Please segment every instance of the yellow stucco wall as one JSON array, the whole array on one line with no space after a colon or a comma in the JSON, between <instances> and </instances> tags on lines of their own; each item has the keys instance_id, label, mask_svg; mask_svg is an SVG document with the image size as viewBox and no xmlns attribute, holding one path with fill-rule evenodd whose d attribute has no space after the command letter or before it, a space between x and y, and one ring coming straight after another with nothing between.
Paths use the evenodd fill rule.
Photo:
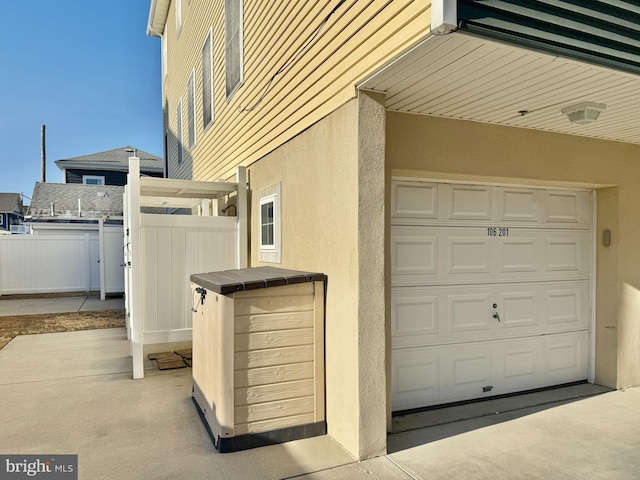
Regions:
<instances>
[{"instance_id":1,"label":"yellow stucco wall","mask_svg":"<svg viewBox=\"0 0 640 480\"><path fill-rule=\"evenodd\" d=\"M282 233L282 263L273 266L326 273L328 277L326 297L326 400L328 432L356 458L365 458L386 453L387 385L385 274L385 217L384 202L386 185L384 136L385 109L380 95L362 94L249 168L252 212L258 211L260 190L281 182ZM260 265L257 244L259 215L255 213L251 219L252 245L251 266Z\"/></svg>"},{"instance_id":2,"label":"yellow stucco wall","mask_svg":"<svg viewBox=\"0 0 640 480\"><path fill-rule=\"evenodd\" d=\"M640 384L640 263L640 146L537 131L393 112L388 112L386 153L389 172L396 175L540 185L578 186L596 188L598 192L596 256L597 260L596 323L596 382L619 388ZM605 248L600 240L604 229L611 229L612 245Z\"/></svg>"},{"instance_id":3,"label":"yellow stucco wall","mask_svg":"<svg viewBox=\"0 0 640 480\"><path fill-rule=\"evenodd\" d=\"M249 168L252 213L258 211L257 191L281 181L282 231L282 263L273 266L325 273L328 277L326 296L326 401L328 432L356 457L359 450L357 418L359 414L357 330L358 306L358 256L357 241L358 229L357 206L358 201L357 182L357 103L352 101ZM258 214L251 214L251 266L259 265L257 248Z\"/></svg>"}]
</instances>

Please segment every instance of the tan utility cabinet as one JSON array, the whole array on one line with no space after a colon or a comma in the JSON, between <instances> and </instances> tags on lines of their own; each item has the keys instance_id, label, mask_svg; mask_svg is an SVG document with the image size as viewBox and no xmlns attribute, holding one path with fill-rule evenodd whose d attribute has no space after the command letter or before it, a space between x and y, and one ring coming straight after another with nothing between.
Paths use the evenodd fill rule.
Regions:
<instances>
[{"instance_id":1,"label":"tan utility cabinet","mask_svg":"<svg viewBox=\"0 0 640 480\"><path fill-rule=\"evenodd\" d=\"M222 453L326 434L324 375L324 287L326 278L324 274L287 270L271 267L258 267L245 269L191 275L194 299L193 326L193 400L217 449Z\"/></svg>"}]
</instances>

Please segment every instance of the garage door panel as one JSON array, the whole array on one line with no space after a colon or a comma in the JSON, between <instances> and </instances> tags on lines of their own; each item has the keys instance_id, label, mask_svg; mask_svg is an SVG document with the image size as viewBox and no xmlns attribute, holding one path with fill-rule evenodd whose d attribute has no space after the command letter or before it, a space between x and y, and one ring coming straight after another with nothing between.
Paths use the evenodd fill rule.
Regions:
<instances>
[{"instance_id":1,"label":"garage door panel","mask_svg":"<svg viewBox=\"0 0 640 480\"><path fill-rule=\"evenodd\" d=\"M591 222L591 201L589 192L555 189L470 185L444 184L423 181L393 180L391 190L391 216L394 224L430 224L454 221L459 224L485 224L501 222L511 225L533 225L558 227L583 228L588 229Z\"/></svg>"},{"instance_id":2,"label":"garage door panel","mask_svg":"<svg viewBox=\"0 0 640 480\"><path fill-rule=\"evenodd\" d=\"M438 237L423 229L405 229L394 229L394 234L391 243L392 269L392 282L400 284L411 284L417 282L425 282L435 278L438 271Z\"/></svg>"},{"instance_id":3,"label":"garage door panel","mask_svg":"<svg viewBox=\"0 0 640 480\"><path fill-rule=\"evenodd\" d=\"M391 310L393 410L399 410L486 397L587 379L591 309L590 280L592 267L591 196L589 191L401 181L393 180L392 187L391 268L392 274Z\"/></svg>"},{"instance_id":4,"label":"garage door panel","mask_svg":"<svg viewBox=\"0 0 640 480\"><path fill-rule=\"evenodd\" d=\"M482 389L490 383L493 376L492 371L492 362L491 347L483 345L470 351L468 348L452 348L442 353L450 369L450 375L444 378L450 379L450 383L449 387L458 395L465 395L467 391Z\"/></svg>"},{"instance_id":5,"label":"garage door panel","mask_svg":"<svg viewBox=\"0 0 640 480\"><path fill-rule=\"evenodd\" d=\"M547 316L546 321L550 329L557 328L563 328L586 329L588 326L588 286L587 281L573 286L566 286L560 289L549 289L546 293L547 298L545 303L547 310Z\"/></svg>"},{"instance_id":6,"label":"garage door panel","mask_svg":"<svg viewBox=\"0 0 640 480\"><path fill-rule=\"evenodd\" d=\"M541 336L522 339L513 339L495 344L496 372L496 389L494 394L507 393L523 389L539 387L545 385L545 365L543 357L543 350Z\"/></svg>"},{"instance_id":7,"label":"garage door panel","mask_svg":"<svg viewBox=\"0 0 640 480\"><path fill-rule=\"evenodd\" d=\"M527 273L536 272L536 258L539 258L540 243L537 238L529 237L515 238L505 239L497 244L498 256L497 254L499 273Z\"/></svg>"},{"instance_id":8,"label":"garage door panel","mask_svg":"<svg viewBox=\"0 0 640 480\"><path fill-rule=\"evenodd\" d=\"M439 333L439 318L441 317L439 309L439 297L424 289L406 289L398 291L393 295L392 302L392 337L401 337L421 335L434 335Z\"/></svg>"},{"instance_id":9,"label":"garage door panel","mask_svg":"<svg viewBox=\"0 0 640 480\"><path fill-rule=\"evenodd\" d=\"M491 319L490 310L491 306L490 293L485 293L450 295L448 297L448 331L453 334L461 334L466 337L473 337L478 330L490 330L494 323L489 321ZM467 332L474 332L473 335L463 335Z\"/></svg>"},{"instance_id":10,"label":"garage door panel","mask_svg":"<svg viewBox=\"0 0 640 480\"><path fill-rule=\"evenodd\" d=\"M439 380L440 376L440 369L438 352L433 352L422 348L401 351L394 355L392 363L392 392L395 410L412 408L423 405L425 401L433 403L438 401L438 396L441 389Z\"/></svg>"},{"instance_id":11,"label":"garage door panel","mask_svg":"<svg viewBox=\"0 0 640 480\"><path fill-rule=\"evenodd\" d=\"M489 236L488 227L441 227L413 226L413 227L392 227L392 286L453 283L462 284L483 282L530 281L546 281L588 278L591 266L590 247L591 238L588 231L576 230L552 231L519 227L505 229L504 236Z\"/></svg>"},{"instance_id":12,"label":"garage door panel","mask_svg":"<svg viewBox=\"0 0 640 480\"><path fill-rule=\"evenodd\" d=\"M540 369L538 365L540 356L535 346L528 346L527 348L505 352L502 357L503 365L503 377L506 383L518 382L524 387L534 381Z\"/></svg>"},{"instance_id":13,"label":"garage door panel","mask_svg":"<svg viewBox=\"0 0 640 480\"><path fill-rule=\"evenodd\" d=\"M449 220L464 220L489 221L492 217L492 188L488 186L458 185L449 185L449 200L447 204L449 208L447 218Z\"/></svg>"},{"instance_id":14,"label":"garage door panel","mask_svg":"<svg viewBox=\"0 0 640 480\"><path fill-rule=\"evenodd\" d=\"M539 223L542 217L540 191L535 189L513 188L496 188L497 204L497 219L502 222L516 222Z\"/></svg>"},{"instance_id":15,"label":"garage door panel","mask_svg":"<svg viewBox=\"0 0 640 480\"><path fill-rule=\"evenodd\" d=\"M571 272L580 271L582 262L581 247L582 242L580 236L570 237L557 237L547 238L546 243L546 253L545 257L546 261L545 267L548 272Z\"/></svg>"},{"instance_id":16,"label":"garage door panel","mask_svg":"<svg viewBox=\"0 0 640 480\"><path fill-rule=\"evenodd\" d=\"M393 182L392 187L392 208L391 213L393 218L418 219L434 219L438 218L438 185L433 183L400 181L402 182Z\"/></svg>"},{"instance_id":17,"label":"garage door panel","mask_svg":"<svg viewBox=\"0 0 640 480\"><path fill-rule=\"evenodd\" d=\"M588 329L589 324L588 281L573 282L544 282L532 284L505 284L471 285L467 286L399 287L393 289L391 305L392 347L397 348L432 345L453 344L465 342L551 334Z\"/></svg>"},{"instance_id":18,"label":"garage door panel","mask_svg":"<svg viewBox=\"0 0 640 480\"><path fill-rule=\"evenodd\" d=\"M449 253L448 256L449 261L447 267L446 273L455 275L464 274L484 274L491 273L492 268L491 261L491 250L489 241L485 238L477 237L466 238L458 237L446 237L446 244Z\"/></svg>"},{"instance_id":19,"label":"garage door panel","mask_svg":"<svg viewBox=\"0 0 640 480\"><path fill-rule=\"evenodd\" d=\"M587 364L586 353L588 332L577 332L549 337L540 336L521 340L490 341L479 345L471 352L468 345L459 345L415 348L394 352L392 363L392 409L396 411L451 402L488 397L558 384L584 380L587 376Z\"/></svg>"},{"instance_id":20,"label":"garage door panel","mask_svg":"<svg viewBox=\"0 0 640 480\"><path fill-rule=\"evenodd\" d=\"M545 209L545 214L544 219L546 223L555 224L572 224L588 226L591 221L591 204L588 192L580 191L565 191L549 190L544 193L545 197L543 204Z\"/></svg>"},{"instance_id":21,"label":"garage door panel","mask_svg":"<svg viewBox=\"0 0 640 480\"><path fill-rule=\"evenodd\" d=\"M587 378L588 368L587 356L588 348L588 332L578 332L567 334L550 336L544 338L544 356L546 363L546 371L549 381L553 383L563 383Z\"/></svg>"},{"instance_id":22,"label":"garage door panel","mask_svg":"<svg viewBox=\"0 0 640 480\"><path fill-rule=\"evenodd\" d=\"M501 329L515 329L525 327L536 327L541 324L540 303L540 291L530 290L529 291L505 292L499 294L496 311L500 315Z\"/></svg>"}]
</instances>

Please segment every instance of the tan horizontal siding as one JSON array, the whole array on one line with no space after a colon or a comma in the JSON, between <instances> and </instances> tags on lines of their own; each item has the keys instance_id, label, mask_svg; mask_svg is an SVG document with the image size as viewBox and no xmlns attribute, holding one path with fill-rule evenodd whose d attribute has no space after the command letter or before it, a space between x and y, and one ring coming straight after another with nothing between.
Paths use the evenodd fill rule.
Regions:
<instances>
[{"instance_id":1,"label":"tan horizontal siding","mask_svg":"<svg viewBox=\"0 0 640 480\"><path fill-rule=\"evenodd\" d=\"M187 141L187 83L191 70L195 67L196 83L196 144L192 152L194 158L193 178L207 180L232 177L236 165L249 165L325 116L355 96L355 84L427 35L429 28L429 2L425 0L353 0L345 2L330 19L314 43L281 75L275 80L263 101L251 112L239 113L237 108L251 106L262 94L270 79L310 38L338 1L334 0L311 2L301 0L286 2L244 1L244 82L228 103L225 96L224 45L224 0L209 2L183 2L183 26L179 38L175 37L175 14L172 7L169 13L167 27L169 72L164 85L170 107L169 128L175 129L175 107L179 98L183 96L183 138ZM203 132L201 50L209 28L213 28L214 76L214 124Z\"/></svg>"}]
</instances>

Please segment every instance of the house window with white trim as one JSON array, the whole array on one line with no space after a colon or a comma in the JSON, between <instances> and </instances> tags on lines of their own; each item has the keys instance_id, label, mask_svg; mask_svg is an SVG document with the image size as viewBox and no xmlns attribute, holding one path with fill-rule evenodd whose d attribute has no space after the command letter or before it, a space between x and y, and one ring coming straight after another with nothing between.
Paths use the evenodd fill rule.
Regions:
<instances>
[{"instance_id":1,"label":"house window with white trim","mask_svg":"<svg viewBox=\"0 0 640 480\"><path fill-rule=\"evenodd\" d=\"M166 79L168 71L168 67L167 63L168 59L167 31L167 29L165 29L162 34L161 40L162 52L162 75L163 81Z\"/></svg>"},{"instance_id":2,"label":"house window with white trim","mask_svg":"<svg viewBox=\"0 0 640 480\"><path fill-rule=\"evenodd\" d=\"M191 149L195 146L196 142L196 124L195 115L196 117L195 108L195 68L191 74L189 78L188 85L188 97L187 101L188 115L187 124L188 122L188 135L189 149Z\"/></svg>"},{"instance_id":3,"label":"house window with white trim","mask_svg":"<svg viewBox=\"0 0 640 480\"><path fill-rule=\"evenodd\" d=\"M261 223L260 240L260 248L267 250L275 250L275 215L274 215L276 204L276 198L274 194L260 200Z\"/></svg>"},{"instance_id":4,"label":"house window with white trim","mask_svg":"<svg viewBox=\"0 0 640 480\"><path fill-rule=\"evenodd\" d=\"M183 149L182 116L182 100L181 98L177 106L176 115L176 128L177 150L177 159L178 163L181 163L183 159Z\"/></svg>"},{"instance_id":5,"label":"house window with white trim","mask_svg":"<svg viewBox=\"0 0 640 480\"><path fill-rule=\"evenodd\" d=\"M105 177L103 176L91 175L83 175L82 178L82 183L88 185L105 185Z\"/></svg>"},{"instance_id":6,"label":"house window with white trim","mask_svg":"<svg viewBox=\"0 0 640 480\"><path fill-rule=\"evenodd\" d=\"M225 0L225 63L226 85L226 98L229 100L242 83L244 74L243 61L243 0Z\"/></svg>"},{"instance_id":7,"label":"house window with white trim","mask_svg":"<svg viewBox=\"0 0 640 480\"><path fill-rule=\"evenodd\" d=\"M210 29L202 49L202 110L203 130L207 128L214 120L214 108L213 85L213 73L212 40L212 30Z\"/></svg>"},{"instance_id":8,"label":"house window with white trim","mask_svg":"<svg viewBox=\"0 0 640 480\"><path fill-rule=\"evenodd\" d=\"M181 0L177 0L176 3L175 17L176 23L176 36L179 36L181 30L182 24L182 2Z\"/></svg>"},{"instance_id":9,"label":"house window with white trim","mask_svg":"<svg viewBox=\"0 0 640 480\"><path fill-rule=\"evenodd\" d=\"M279 183L262 189L258 192L259 200L259 260L262 262L281 263L281 184Z\"/></svg>"}]
</instances>

